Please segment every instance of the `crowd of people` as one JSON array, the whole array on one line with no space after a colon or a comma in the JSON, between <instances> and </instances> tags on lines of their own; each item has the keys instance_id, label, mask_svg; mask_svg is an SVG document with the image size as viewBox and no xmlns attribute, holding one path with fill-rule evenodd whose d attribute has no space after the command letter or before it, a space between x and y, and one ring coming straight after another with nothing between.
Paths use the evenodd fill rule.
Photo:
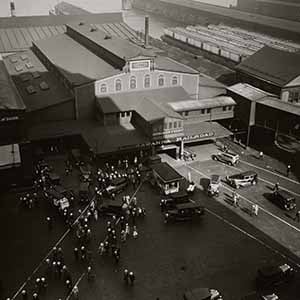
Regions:
<instances>
[{"instance_id":1,"label":"crowd of people","mask_svg":"<svg viewBox=\"0 0 300 300\"><path fill-rule=\"evenodd\" d=\"M99 206L105 202L108 197L112 200L116 199L116 194L105 192L108 186L111 185L113 180L119 178L125 178L129 185L136 189L141 182L141 176L140 167L141 167L136 156L131 163L128 159L123 160L119 160L116 164L106 163L92 174L89 186L91 192L88 203L86 208L75 210L77 203L60 211L59 218L62 218L69 227L70 231L75 236L74 245L74 259L76 263L84 266L86 276L88 281L92 282L95 276L94 266L97 256L104 260L108 256L112 257L116 265L118 265L121 257L121 246L126 242L131 235L135 240L139 235L137 227L137 218L146 216L145 209L138 206L138 202L136 196L132 197L128 195L122 196L122 211L121 215L111 214L106 222L106 227L104 239L100 242L96 253L92 251L91 241L97 242L97 237L93 235L92 226L100 224L98 221L101 215L99 211ZM67 294L72 295L75 299L79 299L79 289L78 285L74 283L74 276L71 271L72 266L68 265L61 245L56 245L42 264L39 271L36 273L41 275L29 281L19 293L23 300L32 299L40 299L47 293L48 287L53 282L60 282L64 287ZM47 191L55 187L48 174L54 170L43 159L36 163L34 185L32 191L20 196L20 202L23 207L32 208L39 205L39 201L46 198ZM126 284L134 285L135 277L134 272L124 269L124 279ZM55 226L54 219L58 216L49 214L45 218L48 230L52 231ZM65 177L73 174L73 167L71 162L67 159L65 171ZM76 198L72 197L72 204L74 204Z\"/></svg>"}]
</instances>

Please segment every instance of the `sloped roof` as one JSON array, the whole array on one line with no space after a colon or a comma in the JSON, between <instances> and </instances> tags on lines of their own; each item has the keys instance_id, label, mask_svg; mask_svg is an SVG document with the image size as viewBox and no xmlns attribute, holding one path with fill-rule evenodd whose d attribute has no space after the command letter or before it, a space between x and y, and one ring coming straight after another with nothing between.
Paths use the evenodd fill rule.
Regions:
<instances>
[{"instance_id":1,"label":"sloped roof","mask_svg":"<svg viewBox=\"0 0 300 300\"><path fill-rule=\"evenodd\" d=\"M7 71L3 61L0 58L0 110L25 110L25 106L16 88L10 78Z\"/></svg>"},{"instance_id":2,"label":"sloped roof","mask_svg":"<svg viewBox=\"0 0 300 300\"><path fill-rule=\"evenodd\" d=\"M136 45L128 40L123 39L116 36L111 36L110 38L106 38L107 34L103 31L92 26L90 24L80 23L71 23L66 26L76 31L90 40L94 43L105 49L111 53L122 59L128 59L140 56L150 57L154 57L156 55L151 50L147 50L143 48Z\"/></svg>"},{"instance_id":3,"label":"sloped roof","mask_svg":"<svg viewBox=\"0 0 300 300\"><path fill-rule=\"evenodd\" d=\"M206 99L196 100L180 101L176 102L170 102L169 104L172 109L177 112L189 111L203 109L207 108L211 108L227 106L231 106L236 104L234 100L230 97L226 96L220 96L218 97Z\"/></svg>"},{"instance_id":4,"label":"sloped roof","mask_svg":"<svg viewBox=\"0 0 300 300\"><path fill-rule=\"evenodd\" d=\"M189 99L189 97L185 90L181 87L172 87L170 88L166 88L150 90L146 90L116 94L111 94L104 97L99 97L97 100L97 104L101 109L105 113L113 113L125 111L135 111L143 117L146 121L152 121L169 116L175 118L182 119L182 117L168 106L168 102L179 100Z\"/></svg>"},{"instance_id":5,"label":"sloped roof","mask_svg":"<svg viewBox=\"0 0 300 300\"><path fill-rule=\"evenodd\" d=\"M37 47L50 61L54 65L60 70L72 85L79 85L114 75L118 74L122 71L115 69L115 68L74 40L66 34L60 34L47 39L34 42Z\"/></svg>"},{"instance_id":6,"label":"sloped roof","mask_svg":"<svg viewBox=\"0 0 300 300\"><path fill-rule=\"evenodd\" d=\"M272 83L280 87L283 87L299 75L300 75L300 53L295 53L287 52L269 47L265 47L260 50L240 63L236 68L239 71L245 72L261 79Z\"/></svg>"},{"instance_id":7,"label":"sloped roof","mask_svg":"<svg viewBox=\"0 0 300 300\"><path fill-rule=\"evenodd\" d=\"M157 69L170 71L184 73L199 74L199 71L196 70L188 66L174 60L168 57L164 56L159 56L155 58L155 68Z\"/></svg>"},{"instance_id":8,"label":"sloped roof","mask_svg":"<svg viewBox=\"0 0 300 300\"><path fill-rule=\"evenodd\" d=\"M166 183L176 181L178 181L182 179L182 176L173 168L167 163L165 162L160 162L162 163L154 164L152 167L154 172Z\"/></svg>"}]
</instances>

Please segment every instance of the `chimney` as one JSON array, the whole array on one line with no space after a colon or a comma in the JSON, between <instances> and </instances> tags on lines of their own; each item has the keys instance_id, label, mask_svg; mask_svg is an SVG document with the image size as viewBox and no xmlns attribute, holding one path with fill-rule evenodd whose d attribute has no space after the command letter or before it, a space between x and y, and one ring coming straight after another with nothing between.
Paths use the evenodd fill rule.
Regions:
<instances>
[{"instance_id":1,"label":"chimney","mask_svg":"<svg viewBox=\"0 0 300 300\"><path fill-rule=\"evenodd\" d=\"M15 5L14 0L11 0L10 3L10 9L11 17L14 17L15 15Z\"/></svg>"},{"instance_id":2,"label":"chimney","mask_svg":"<svg viewBox=\"0 0 300 300\"><path fill-rule=\"evenodd\" d=\"M146 16L145 19L145 26L144 41L144 45L146 49L149 45L149 16Z\"/></svg>"}]
</instances>

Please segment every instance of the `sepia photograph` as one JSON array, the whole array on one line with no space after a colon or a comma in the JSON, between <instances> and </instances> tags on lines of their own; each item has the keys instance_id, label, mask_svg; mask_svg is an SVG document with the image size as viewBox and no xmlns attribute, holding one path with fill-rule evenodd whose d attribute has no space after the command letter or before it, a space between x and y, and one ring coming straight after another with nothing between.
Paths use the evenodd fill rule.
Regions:
<instances>
[{"instance_id":1,"label":"sepia photograph","mask_svg":"<svg viewBox=\"0 0 300 300\"><path fill-rule=\"evenodd\" d=\"M300 0L0 0L0 300L300 300Z\"/></svg>"}]
</instances>

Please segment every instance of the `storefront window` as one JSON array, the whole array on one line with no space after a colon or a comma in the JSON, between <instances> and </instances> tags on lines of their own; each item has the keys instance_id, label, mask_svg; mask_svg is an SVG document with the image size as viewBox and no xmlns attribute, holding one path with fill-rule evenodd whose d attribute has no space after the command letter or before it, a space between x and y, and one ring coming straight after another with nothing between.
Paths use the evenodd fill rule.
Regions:
<instances>
[{"instance_id":1,"label":"storefront window","mask_svg":"<svg viewBox=\"0 0 300 300\"><path fill-rule=\"evenodd\" d=\"M172 79L172 85L178 85L178 77L177 76L173 76Z\"/></svg>"}]
</instances>

